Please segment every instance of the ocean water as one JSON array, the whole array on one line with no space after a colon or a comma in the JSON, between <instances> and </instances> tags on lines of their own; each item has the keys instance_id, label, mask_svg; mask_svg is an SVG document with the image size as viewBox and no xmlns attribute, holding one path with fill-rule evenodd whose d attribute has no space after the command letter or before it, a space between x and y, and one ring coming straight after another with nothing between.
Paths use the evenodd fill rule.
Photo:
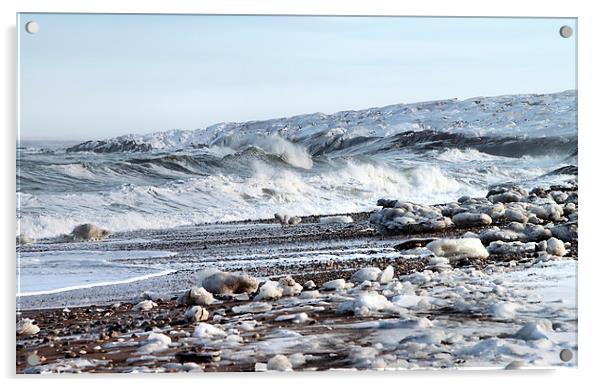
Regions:
<instances>
[{"instance_id":1,"label":"ocean water","mask_svg":"<svg viewBox=\"0 0 602 387\"><path fill-rule=\"evenodd\" d=\"M438 101L337 113L329 115L319 113L265 121L220 124L192 131L173 130L141 136L130 135L104 140L92 140L78 145L37 142L18 143L17 164L18 233L36 239L55 237L69 232L80 223L93 223L115 232L142 229L161 229L193 224L250 219L271 218L276 211L293 215L332 214L371 210L379 198L393 198L422 203L436 203L454 200L463 195L483 196L491 185L508 182L526 185L550 184L564 177L545 174L563 166L577 164L576 92L568 91L549 95L523 95Z\"/></svg>"},{"instance_id":2,"label":"ocean water","mask_svg":"<svg viewBox=\"0 0 602 387\"><path fill-rule=\"evenodd\" d=\"M76 289L125 283L168 274L174 271L173 270L155 265L149 266L128 263L129 260L143 258L159 258L174 255L170 252L158 251L108 251L73 250L65 251L21 252L19 256L19 261L17 277L17 296L24 296L56 293Z\"/></svg>"}]
</instances>

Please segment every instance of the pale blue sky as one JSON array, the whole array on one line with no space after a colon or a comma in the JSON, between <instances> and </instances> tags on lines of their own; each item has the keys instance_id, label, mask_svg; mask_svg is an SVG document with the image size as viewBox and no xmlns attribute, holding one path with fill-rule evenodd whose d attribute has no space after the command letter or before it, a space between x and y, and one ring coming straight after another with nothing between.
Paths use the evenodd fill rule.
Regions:
<instances>
[{"instance_id":1,"label":"pale blue sky","mask_svg":"<svg viewBox=\"0 0 602 387\"><path fill-rule=\"evenodd\" d=\"M557 34L561 25L568 24L576 30L575 19L537 19L362 17L298 17L163 15L20 14L19 20L20 98L21 138L98 139L129 133L144 133L175 128L194 129L225 121L241 121L273 118L320 111L327 113L344 110L456 97L461 98L504 94L553 92L576 88L576 38L564 39ZM24 32L24 25L31 19L40 24L39 33L32 35Z\"/></svg>"}]
</instances>

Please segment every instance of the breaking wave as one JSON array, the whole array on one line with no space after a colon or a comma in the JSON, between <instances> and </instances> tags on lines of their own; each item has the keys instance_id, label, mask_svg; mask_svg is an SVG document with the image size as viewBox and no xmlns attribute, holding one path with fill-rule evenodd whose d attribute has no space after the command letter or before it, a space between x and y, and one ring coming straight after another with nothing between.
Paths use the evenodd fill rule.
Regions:
<instances>
[{"instance_id":1,"label":"breaking wave","mask_svg":"<svg viewBox=\"0 0 602 387\"><path fill-rule=\"evenodd\" d=\"M466 101L448 100L335 113L330 115L319 113L280 119L242 123L223 123L195 131L175 130L142 136L130 135L50 149L46 143L18 147L18 232L34 238L51 237L70 232L76 224L93 223L116 232L143 229L159 229L201 223L270 218L277 212L295 215L323 215L372 210L378 198L387 197L429 204L454 200L463 195L484 195L490 185L508 182L532 181L562 167L576 163L577 139L574 90L550 95L522 95L471 99Z\"/></svg>"}]
</instances>

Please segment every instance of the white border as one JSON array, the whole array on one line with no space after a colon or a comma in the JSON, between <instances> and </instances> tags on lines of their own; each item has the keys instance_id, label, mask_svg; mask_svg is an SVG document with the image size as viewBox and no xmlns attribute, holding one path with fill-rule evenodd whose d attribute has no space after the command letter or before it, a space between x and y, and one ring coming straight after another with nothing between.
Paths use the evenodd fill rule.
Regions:
<instances>
[{"instance_id":1,"label":"white border","mask_svg":"<svg viewBox=\"0 0 602 387\"><path fill-rule=\"evenodd\" d=\"M185 383L239 383L245 385L294 385L337 383L352 385L371 383L402 384L435 383L490 386L526 383L541 385L577 385L597 376L600 344L600 281L602 257L595 247L602 229L598 206L600 199L600 148L601 114L599 94L602 90L599 73L602 66L600 59L601 15L596 12L595 2L557 1L528 2L524 0L501 0L496 2L461 0L448 1L442 0L421 1L339 0L320 1L246 0L215 1L203 0L92 0L80 1L58 0L4 0L0 2L2 23L3 47L1 63L4 89L1 97L3 129L1 142L3 146L1 171L3 218L1 235L4 253L0 258L4 264L4 315L1 332L8 338L3 346L1 363L4 377L14 378L14 296L15 164L16 120L15 93L15 34L16 12L67 12L253 14L306 14L468 16L523 16L578 17L579 43L579 148L581 227L580 233L579 304L579 370L502 372L468 371L464 372L358 373L300 374L288 375L285 379L275 375L195 375L195 381L178 380ZM78 377L61 377L60 384L87 383L98 385L109 382L105 377L87 377L84 382ZM167 378L174 379L173 375L159 376L144 376L144 382L153 385L163 384ZM48 380L19 376L19 383L44 383ZM128 376L114 377L124 381Z\"/></svg>"}]
</instances>

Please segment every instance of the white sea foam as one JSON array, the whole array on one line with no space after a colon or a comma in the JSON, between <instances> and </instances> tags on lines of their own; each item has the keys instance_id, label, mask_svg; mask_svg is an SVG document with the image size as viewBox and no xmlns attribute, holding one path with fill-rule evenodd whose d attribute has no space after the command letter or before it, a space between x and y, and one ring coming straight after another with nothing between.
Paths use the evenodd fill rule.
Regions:
<instances>
[{"instance_id":1,"label":"white sea foam","mask_svg":"<svg viewBox=\"0 0 602 387\"><path fill-rule=\"evenodd\" d=\"M497 136L518 135L526 138L564 134L569 139L576 134L574 119L575 91L568 92L544 95L523 95L438 101L336 113L331 115L319 113L280 119L242 123L223 123L195 131L174 130L143 135L129 135L92 143L90 150L118 150L120 145L142 144L139 150L110 153L69 153L69 165L64 152L20 155L18 206L18 232L36 240L68 233L79 223L93 223L115 232L142 229L160 229L208 222L272 218L274 213L301 215L326 215L375 209L376 199L386 197L427 204L451 201L463 195L483 196L490 185L510 181L526 186L565 181L567 176L541 176L567 163L567 155L513 158L488 155L475 149L448 149L444 142L437 150L423 151L394 137L379 141L402 132L430 130L440 132ZM371 138L366 142L345 142L359 137Z\"/></svg>"},{"instance_id":2,"label":"white sea foam","mask_svg":"<svg viewBox=\"0 0 602 387\"><path fill-rule=\"evenodd\" d=\"M301 145L296 144L275 134L267 136L255 135L241 135L234 134L220 139L219 145L236 150L249 146L255 146L263 150L267 153L279 156L286 162L295 167L306 169L311 169L313 165L313 161L306 148Z\"/></svg>"},{"instance_id":3,"label":"white sea foam","mask_svg":"<svg viewBox=\"0 0 602 387\"><path fill-rule=\"evenodd\" d=\"M452 162L459 162L482 161L489 161L498 160L502 157L495 156L485 153L479 151L475 149L466 149L450 148L452 149L447 149L437 155L436 159L443 161Z\"/></svg>"},{"instance_id":4,"label":"white sea foam","mask_svg":"<svg viewBox=\"0 0 602 387\"><path fill-rule=\"evenodd\" d=\"M436 166L421 166L401 172L387 166L349 161L331 171L309 174L289 169L277 168L256 160L253 164L253 177L218 175L198 177L157 187L127 185L110 192L89 192L54 194L20 194L22 212L19 221L20 231L37 239L56 236L68 233L78 224L93 223L114 232L142 229L160 229L192 224L236 220L270 218L277 212L299 215L331 214L371 210L380 197L387 196L425 203L452 200L463 194L475 195L483 192L448 176Z\"/></svg>"}]
</instances>

